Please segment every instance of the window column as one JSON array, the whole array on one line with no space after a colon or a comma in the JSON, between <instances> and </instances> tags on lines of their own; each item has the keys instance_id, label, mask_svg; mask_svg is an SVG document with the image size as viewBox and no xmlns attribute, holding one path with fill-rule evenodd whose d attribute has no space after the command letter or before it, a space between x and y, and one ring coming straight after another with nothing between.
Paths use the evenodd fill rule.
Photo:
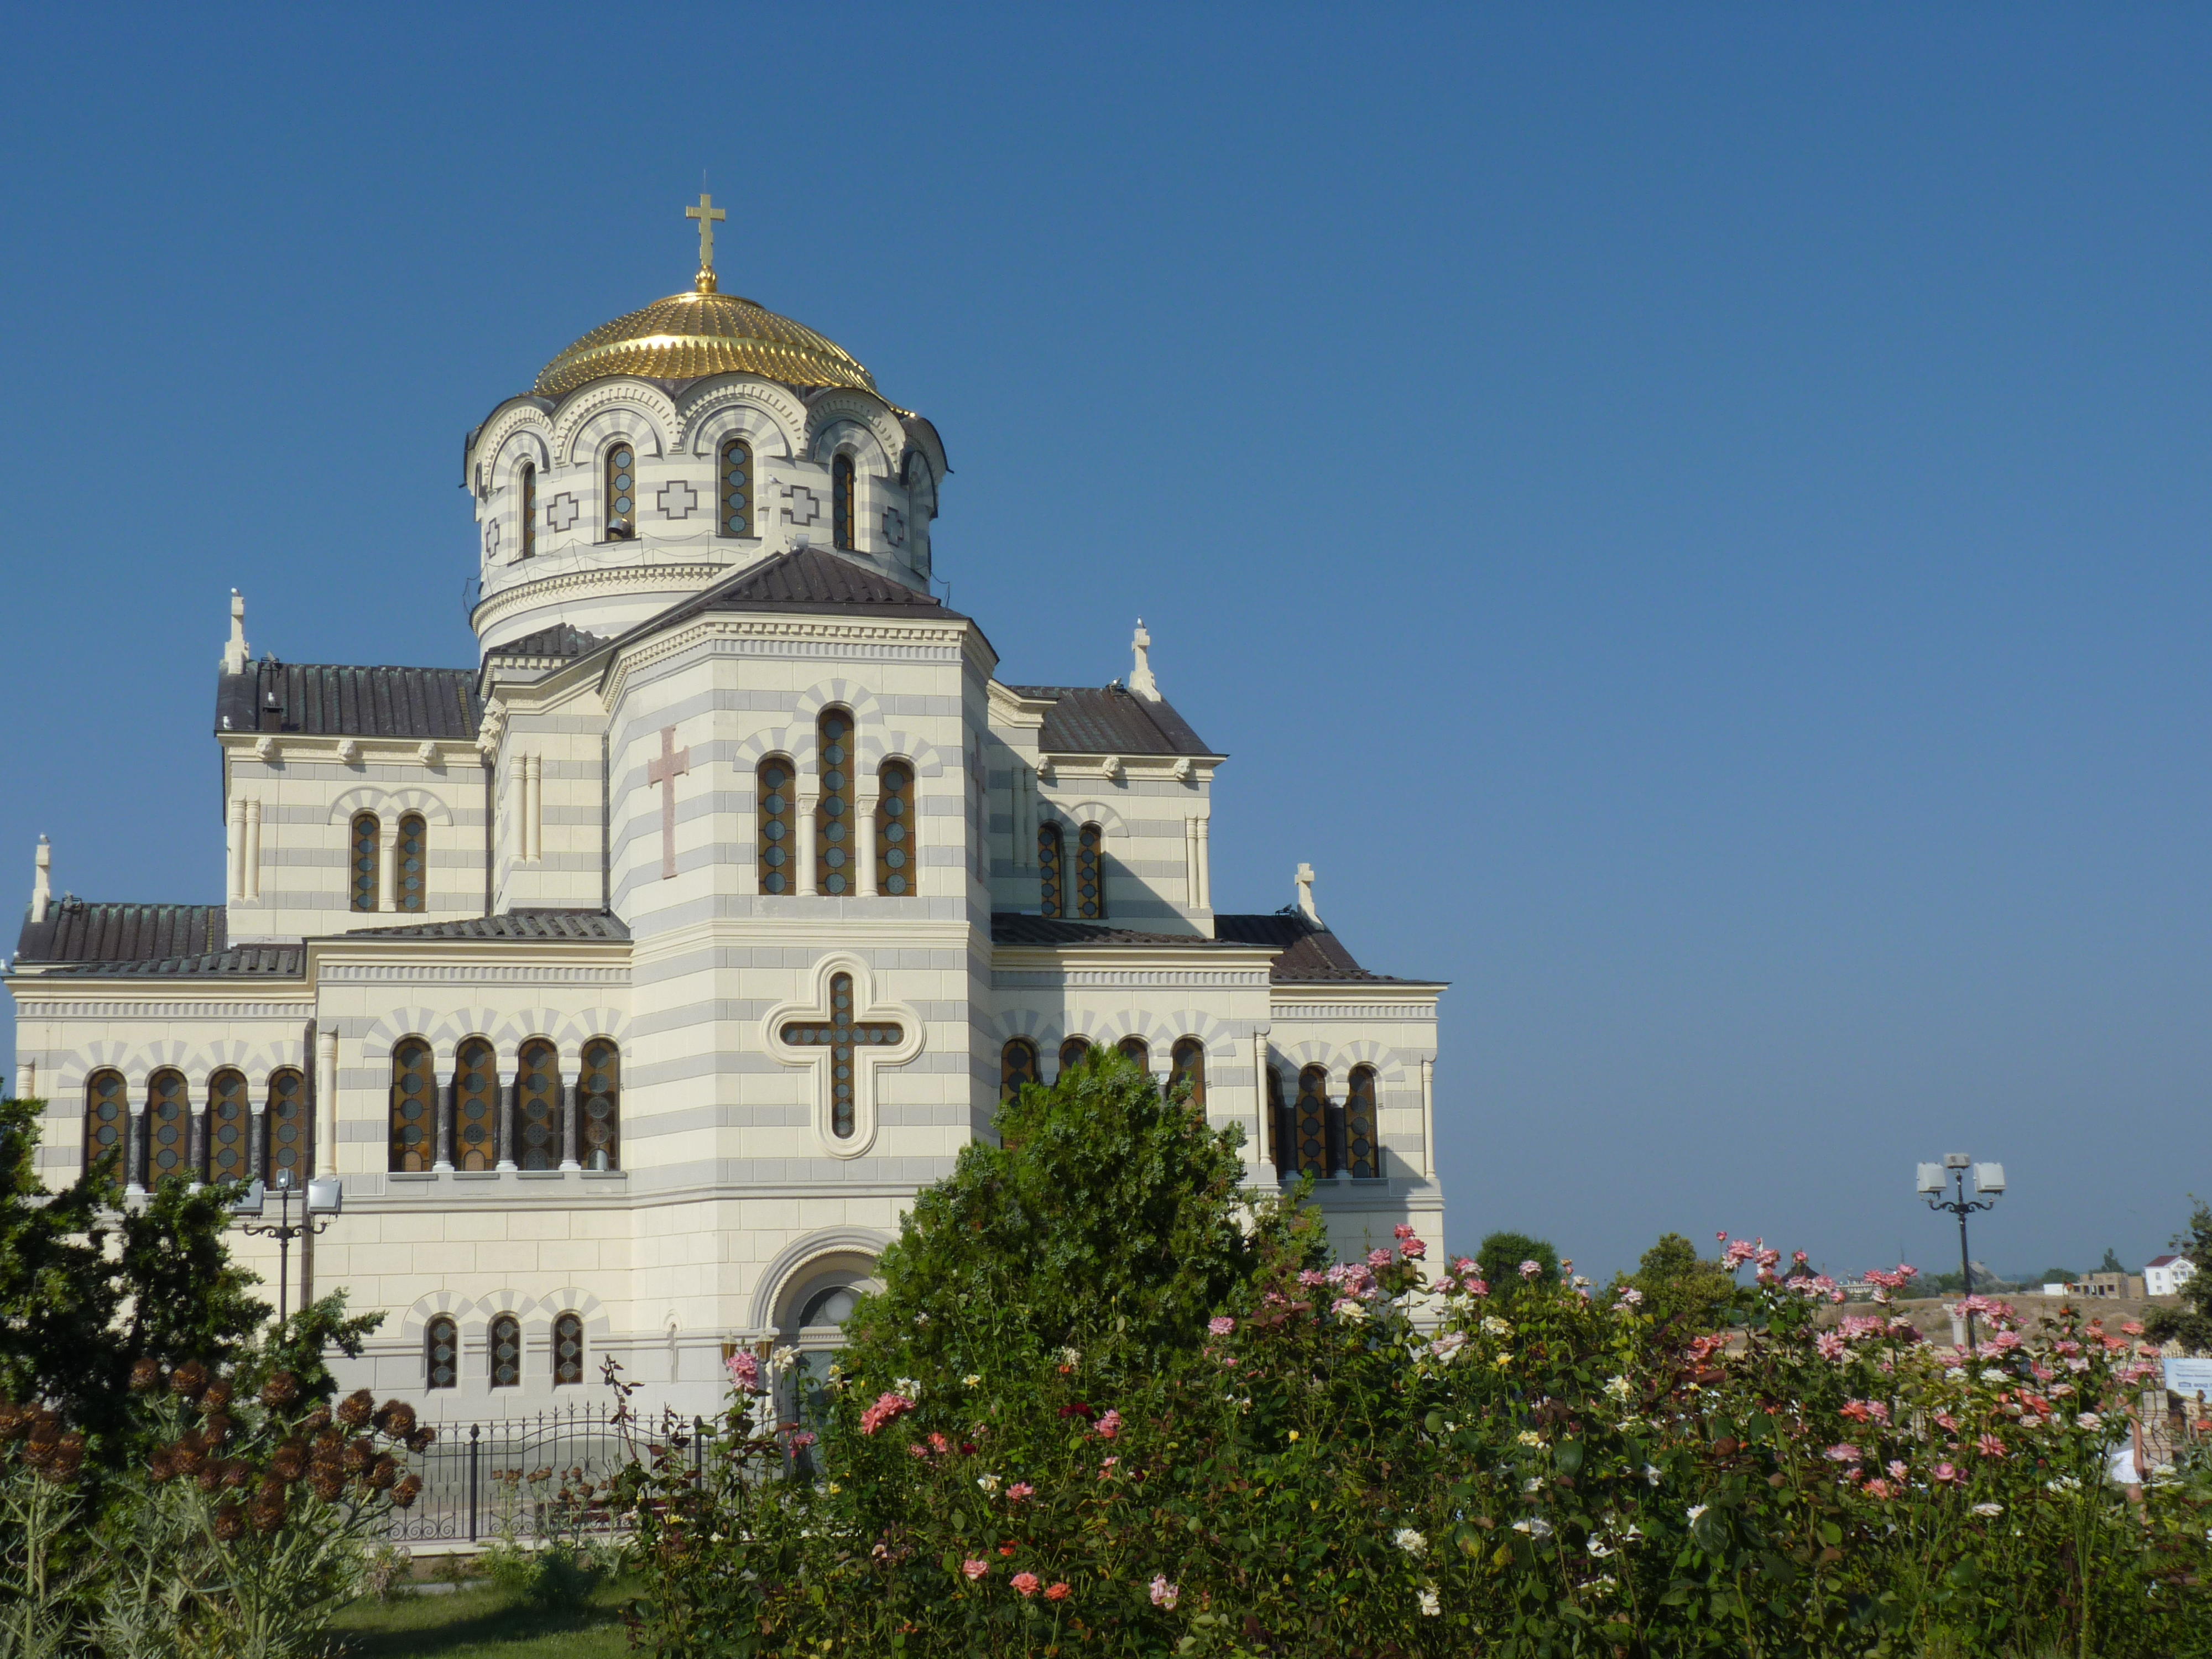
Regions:
<instances>
[{"instance_id":1,"label":"window column","mask_svg":"<svg viewBox=\"0 0 2212 1659\"><path fill-rule=\"evenodd\" d=\"M129 1102L129 1122L123 1170L126 1195L143 1196L146 1191L143 1177L146 1156L146 1097L143 1085Z\"/></svg>"},{"instance_id":2,"label":"window column","mask_svg":"<svg viewBox=\"0 0 2212 1659\"><path fill-rule=\"evenodd\" d=\"M242 865L243 896L246 900L258 902L261 896L261 884L263 804L257 799L246 801L245 828L245 848Z\"/></svg>"},{"instance_id":3,"label":"window column","mask_svg":"<svg viewBox=\"0 0 2212 1659\"><path fill-rule=\"evenodd\" d=\"M562 1079L560 1087L561 1113L561 1153L558 1168L563 1172L580 1170L579 1127L579 1091L581 1083L580 1066L573 1071L565 1061L556 1061Z\"/></svg>"},{"instance_id":4,"label":"window column","mask_svg":"<svg viewBox=\"0 0 2212 1659\"><path fill-rule=\"evenodd\" d=\"M455 1072L449 1067L435 1073L434 1100L434 1130L433 1172L438 1174L453 1173L453 1152Z\"/></svg>"},{"instance_id":5,"label":"window column","mask_svg":"<svg viewBox=\"0 0 2212 1659\"><path fill-rule=\"evenodd\" d=\"M399 822L395 815L389 822L379 822L378 835L380 853L377 874L376 908L380 913L392 913L396 908L394 877Z\"/></svg>"},{"instance_id":6,"label":"window column","mask_svg":"<svg viewBox=\"0 0 2212 1659\"><path fill-rule=\"evenodd\" d=\"M514 1172L518 1167L514 1160L514 1121L519 1088L519 1073L516 1063L501 1067L498 1075L496 1139L497 1152L496 1170L500 1172Z\"/></svg>"},{"instance_id":7,"label":"window column","mask_svg":"<svg viewBox=\"0 0 2212 1659\"><path fill-rule=\"evenodd\" d=\"M817 896L818 890L816 877L817 811L819 797L815 793L799 793L798 797L798 853L797 891L801 896Z\"/></svg>"},{"instance_id":8,"label":"window column","mask_svg":"<svg viewBox=\"0 0 2212 1659\"><path fill-rule=\"evenodd\" d=\"M877 819L879 802L878 784L873 780L856 781L853 823L848 829L857 857L857 881L855 890L859 896L873 897L879 896Z\"/></svg>"}]
</instances>

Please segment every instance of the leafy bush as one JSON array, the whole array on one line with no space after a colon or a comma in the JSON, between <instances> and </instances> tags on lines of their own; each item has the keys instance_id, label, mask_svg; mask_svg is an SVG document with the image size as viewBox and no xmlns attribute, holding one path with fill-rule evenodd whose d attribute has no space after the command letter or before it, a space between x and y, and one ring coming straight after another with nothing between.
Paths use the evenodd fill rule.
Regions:
<instances>
[{"instance_id":1,"label":"leafy bush","mask_svg":"<svg viewBox=\"0 0 2212 1659\"><path fill-rule=\"evenodd\" d=\"M1562 1267L1555 1248L1548 1242L1512 1231L1494 1231L1482 1240L1474 1256L1477 1271L1495 1296L1509 1299L1528 1279L1557 1280Z\"/></svg>"}]
</instances>

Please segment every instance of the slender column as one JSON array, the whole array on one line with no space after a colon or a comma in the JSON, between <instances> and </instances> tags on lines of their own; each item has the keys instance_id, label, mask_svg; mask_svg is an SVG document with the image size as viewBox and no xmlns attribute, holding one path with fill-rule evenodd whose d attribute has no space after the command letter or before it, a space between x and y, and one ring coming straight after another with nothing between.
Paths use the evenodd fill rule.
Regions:
<instances>
[{"instance_id":1,"label":"slender column","mask_svg":"<svg viewBox=\"0 0 2212 1659\"><path fill-rule=\"evenodd\" d=\"M562 1112L562 1153L559 1168L564 1171L580 1170L579 1108L578 1090L580 1080L580 1073L575 1079L563 1082L561 1088Z\"/></svg>"},{"instance_id":2,"label":"slender column","mask_svg":"<svg viewBox=\"0 0 2212 1659\"><path fill-rule=\"evenodd\" d=\"M130 1103L124 1170L126 1195L143 1196L146 1189L143 1180L146 1148L146 1104L143 1097Z\"/></svg>"},{"instance_id":3,"label":"slender column","mask_svg":"<svg viewBox=\"0 0 2212 1659\"><path fill-rule=\"evenodd\" d=\"M1186 817L1185 822L1186 901L1188 907L1194 909L1201 907L1201 885L1198 864L1198 841L1195 818Z\"/></svg>"},{"instance_id":4,"label":"slender column","mask_svg":"<svg viewBox=\"0 0 2212 1659\"><path fill-rule=\"evenodd\" d=\"M317 1131L318 1155L313 1162L324 1175L337 1175L337 1033L325 1030L317 1034Z\"/></svg>"},{"instance_id":5,"label":"slender column","mask_svg":"<svg viewBox=\"0 0 2212 1659\"><path fill-rule=\"evenodd\" d=\"M243 866L244 897L257 902L261 898L262 837L263 805L258 799L246 802L246 848Z\"/></svg>"},{"instance_id":6,"label":"slender column","mask_svg":"<svg viewBox=\"0 0 2212 1659\"><path fill-rule=\"evenodd\" d=\"M496 1139L497 1155L496 1170L501 1172L513 1172L518 1168L514 1159L514 1122L517 1091L517 1073L512 1071L501 1073L497 1103Z\"/></svg>"},{"instance_id":7,"label":"slender column","mask_svg":"<svg viewBox=\"0 0 2212 1659\"><path fill-rule=\"evenodd\" d=\"M1433 1099L1433 1059L1425 1057L1420 1062L1420 1087L1423 1119L1423 1175L1433 1180L1437 1173Z\"/></svg>"},{"instance_id":8,"label":"slender column","mask_svg":"<svg viewBox=\"0 0 2212 1659\"><path fill-rule=\"evenodd\" d=\"M245 801L234 798L228 804L227 811L227 842L228 898L234 902L244 896L245 821Z\"/></svg>"},{"instance_id":9,"label":"slender column","mask_svg":"<svg viewBox=\"0 0 2212 1659\"><path fill-rule=\"evenodd\" d=\"M198 1092L200 1104L195 1109L191 1103L193 1097L189 1082L187 1087L188 1128L187 1157L188 1169L196 1184L201 1180L207 1167L209 1145L208 1109L210 1104L204 1080Z\"/></svg>"},{"instance_id":10,"label":"slender column","mask_svg":"<svg viewBox=\"0 0 2212 1659\"><path fill-rule=\"evenodd\" d=\"M877 814L879 798L875 794L856 797L855 821L853 829L857 845L858 872L857 890L862 896L879 896L878 875L877 868Z\"/></svg>"},{"instance_id":11,"label":"slender column","mask_svg":"<svg viewBox=\"0 0 2212 1659\"><path fill-rule=\"evenodd\" d=\"M395 871L398 835L398 814L392 814L380 820L379 827L380 849L377 878L377 910L388 914L395 909Z\"/></svg>"},{"instance_id":12,"label":"slender column","mask_svg":"<svg viewBox=\"0 0 2212 1659\"><path fill-rule=\"evenodd\" d=\"M434 1100L434 1173L447 1174L453 1173L452 1153L455 1103L453 1073L447 1073L439 1077Z\"/></svg>"},{"instance_id":13,"label":"slender column","mask_svg":"<svg viewBox=\"0 0 2212 1659\"><path fill-rule=\"evenodd\" d=\"M798 860L799 866L797 891L801 896L816 896L818 891L816 867L816 850L817 836L816 815L819 797L813 794L803 794L797 797Z\"/></svg>"},{"instance_id":14,"label":"slender column","mask_svg":"<svg viewBox=\"0 0 2212 1659\"><path fill-rule=\"evenodd\" d=\"M1196 820L1198 883L1200 893L1199 908L1212 909L1210 872L1210 816L1202 816Z\"/></svg>"},{"instance_id":15,"label":"slender column","mask_svg":"<svg viewBox=\"0 0 2212 1659\"><path fill-rule=\"evenodd\" d=\"M543 756L534 753L523 757L525 798L523 828L526 841L526 858L533 863L543 860Z\"/></svg>"},{"instance_id":16,"label":"slender column","mask_svg":"<svg viewBox=\"0 0 2212 1659\"><path fill-rule=\"evenodd\" d=\"M247 1179L266 1181L266 1135L264 1102L249 1098L249 1129L247 1145Z\"/></svg>"},{"instance_id":17,"label":"slender column","mask_svg":"<svg viewBox=\"0 0 2212 1659\"><path fill-rule=\"evenodd\" d=\"M1268 1158L1269 1103L1267 1081L1270 1063L1268 1054L1270 1028L1262 1025L1255 1031L1251 1043L1254 1061L1255 1115L1255 1134L1249 1144L1251 1149L1247 1157L1248 1178L1256 1178L1257 1166L1265 1162L1274 1168Z\"/></svg>"}]
</instances>

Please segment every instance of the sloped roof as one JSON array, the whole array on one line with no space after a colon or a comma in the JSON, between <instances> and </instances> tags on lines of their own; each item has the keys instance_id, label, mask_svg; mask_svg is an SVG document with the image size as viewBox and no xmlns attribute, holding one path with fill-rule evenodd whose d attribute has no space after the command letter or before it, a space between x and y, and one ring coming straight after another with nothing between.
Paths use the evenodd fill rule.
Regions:
<instances>
[{"instance_id":1,"label":"sloped roof","mask_svg":"<svg viewBox=\"0 0 2212 1659\"><path fill-rule=\"evenodd\" d=\"M96 902L67 896L52 902L44 923L24 922L15 952L20 960L36 963L142 962L223 952L227 945L227 913L220 905Z\"/></svg>"},{"instance_id":2,"label":"sloped roof","mask_svg":"<svg viewBox=\"0 0 2212 1659\"><path fill-rule=\"evenodd\" d=\"M1097 945L1215 949L1225 943L1194 934L1164 934L1118 927L1105 922L1074 921L1018 913L994 913L991 920L994 945Z\"/></svg>"},{"instance_id":3,"label":"sloped roof","mask_svg":"<svg viewBox=\"0 0 2212 1659\"><path fill-rule=\"evenodd\" d=\"M886 608L926 614L933 618L957 618L932 594L904 585L835 552L810 547L794 550L749 568L709 588L672 615L726 611L863 611Z\"/></svg>"},{"instance_id":4,"label":"sloped roof","mask_svg":"<svg viewBox=\"0 0 2212 1659\"><path fill-rule=\"evenodd\" d=\"M1331 930L1314 926L1304 915L1294 912L1257 915L1216 915L1216 933L1222 939L1272 947L1278 951L1271 969L1271 981L1279 983L1357 981L1387 983L1412 983L1364 969Z\"/></svg>"},{"instance_id":5,"label":"sloped roof","mask_svg":"<svg viewBox=\"0 0 2212 1659\"><path fill-rule=\"evenodd\" d=\"M263 978L301 978L304 975L305 951L301 945L247 945L223 951L149 959L74 963L45 969L40 977L157 976L183 978L247 976Z\"/></svg>"},{"instance_id":6,"label":"sloped roof","mask_svg":"<svg viewBox=\"0 0 2212 1659\"><path fill-rule=\"evenodd\" d=\"M564 623L558 623L495 647L486 655L492 657L511 657L570 659L587 654L608 642L605 638Z\"/></svg>"},{"instance_id":7,"label":"sloped roof","mask_svg":"<svg viewBox=\"0 0 2212 1659\"><path fill-rule=\"evenodd\" d=\"M547 908L515 910L496 915L431 923L349 930L345 938L548 940L623 940L629 937L626 925L612 913L599 910Z\"/></svg>"},{"instance_id":8,"label":"sloped roof","mask_svg":"<svg viewBox=\"0 0 2212 1659\"><path fill-rule=\"evenodd\" d=\"M473 738L481 726L483 712L473 670L280 663L265 659L249 663L243 673L219 675L216 725L217 732L276 732L388 738Z\"/></svg>"},{"instance_id":9,"label":"sloped roof","mask_svg":"<svg viewBox=\"0 0 2212 1659\"><path fill-rule=\"evenodd\" d=\"M1167 701L1140 698L1121 687L1011 686L1015 694L1031 700L1051 700L1038 740L1040 750L1045 754L1211 756L1215 753Z\"/></svg>"}]
</instances>

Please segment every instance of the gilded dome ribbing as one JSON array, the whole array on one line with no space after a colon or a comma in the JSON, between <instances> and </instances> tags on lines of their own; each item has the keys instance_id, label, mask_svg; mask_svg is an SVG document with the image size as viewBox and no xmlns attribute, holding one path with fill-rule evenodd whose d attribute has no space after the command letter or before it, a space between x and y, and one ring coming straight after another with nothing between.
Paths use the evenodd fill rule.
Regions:
<instances>
[{"instance_id":1,"label":"gilded dome ribbing","mask_svg":"<svg viewBox=\"0 0 2212 1659\"><path fill-rule=\"evenodd\" d=\"M685 380L731 372L746 372L796 386L854 387L876 392L870 373L842 349L805 326L768 310L750 299L714 292L703 273L702 287L660 301L590 331L555 358L538 375L534 390L540 395L557 397L596 379L623 374L660 380Z\"/></svg>"}]
</instances>

